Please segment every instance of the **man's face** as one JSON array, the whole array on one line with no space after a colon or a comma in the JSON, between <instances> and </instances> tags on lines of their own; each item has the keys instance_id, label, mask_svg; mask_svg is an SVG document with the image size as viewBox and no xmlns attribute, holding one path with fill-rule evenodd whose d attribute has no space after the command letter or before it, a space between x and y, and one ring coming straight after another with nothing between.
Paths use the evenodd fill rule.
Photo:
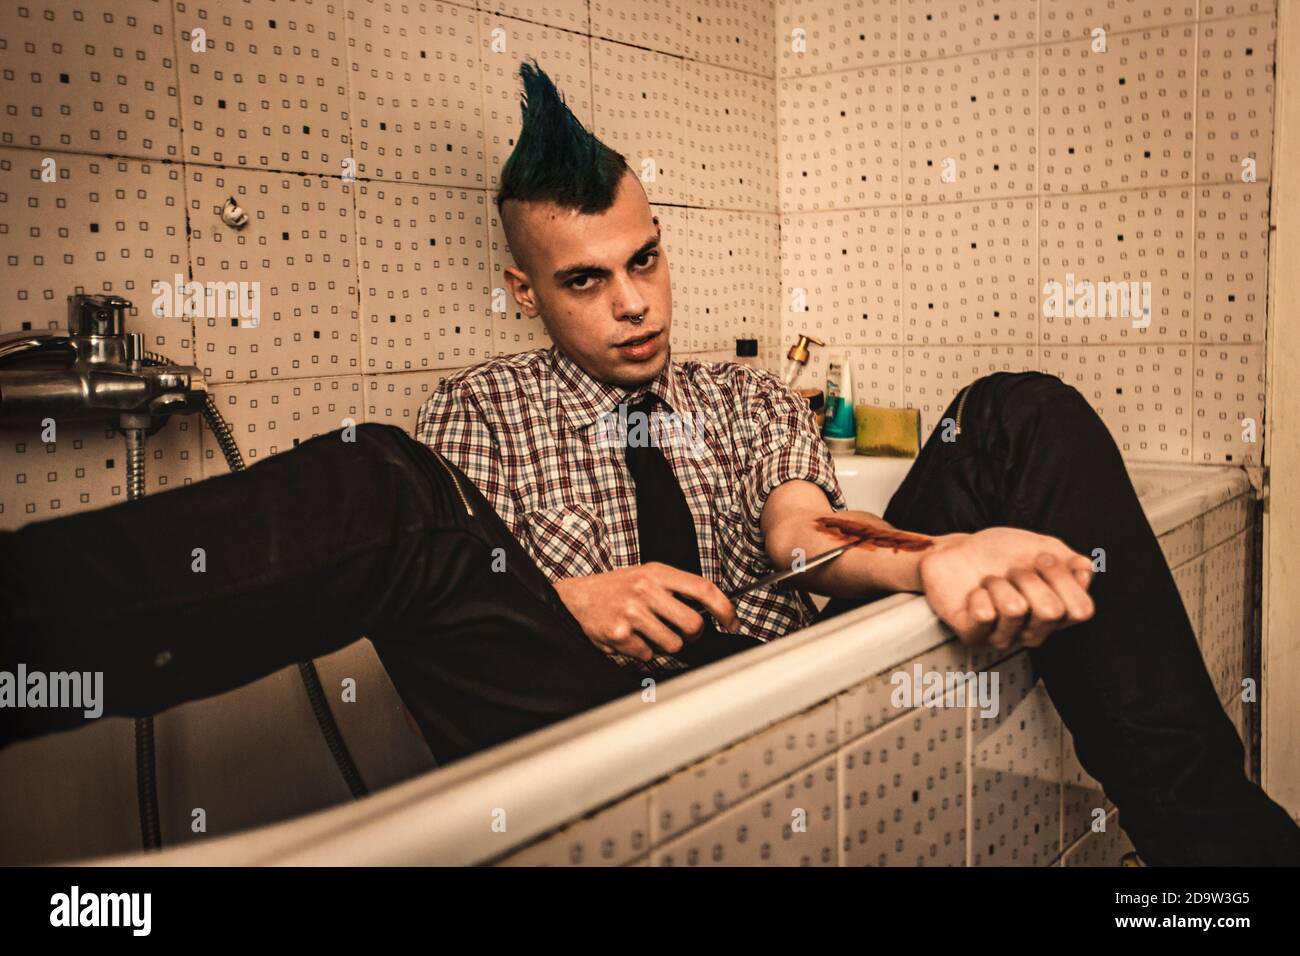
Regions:
<instances>
[{"instance_id":1,"label":"man's face","mask_svg":"<svg viewBox=\"0 0 1300 956\"><path fill-rule=\"evenodd\" d=\"M517 264L504 272L516 300L526 315L541 317L554 343L592 377L630 390L657 377L668 360L672 309L668 265L660 240L659 229L639 180L628 170L620 182L613 205L602 213L586 214L549 203L506 201L507 235Z\"/></svg>"}]
</instances>

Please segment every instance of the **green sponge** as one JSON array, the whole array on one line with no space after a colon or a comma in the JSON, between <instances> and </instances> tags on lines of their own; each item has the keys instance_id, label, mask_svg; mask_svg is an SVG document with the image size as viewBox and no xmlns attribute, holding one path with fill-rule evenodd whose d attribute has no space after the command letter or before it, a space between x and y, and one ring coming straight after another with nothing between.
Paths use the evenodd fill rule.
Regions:
<instances>
[{"instance_id":1,"label":"green sponge","mask_svg":"<svg viewBox=\"0 0 1300 956\"><path fill-rule=\"evenodd\" d=\"M856 427L856 453L861 455L908 458L916 458L920 449L920 411L912 408L896 409L864 405L858 405L854 408Z\"/></svg>"}]
</instances>

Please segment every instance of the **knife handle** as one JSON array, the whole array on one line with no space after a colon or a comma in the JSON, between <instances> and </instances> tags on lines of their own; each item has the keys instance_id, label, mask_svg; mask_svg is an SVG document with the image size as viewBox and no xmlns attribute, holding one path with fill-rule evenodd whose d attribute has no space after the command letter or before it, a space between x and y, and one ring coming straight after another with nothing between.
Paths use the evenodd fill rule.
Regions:
<instances>
[{"instance_id":1,"label":"knife handle","mask_svg":"<svg viewBox=\"0 0 1300 956\"><path fill-rule=\"evenodd\" d=\"M706 628L717 624L711 613L706 607L696 600L680 594L674 594L678 601L700 614L704 620ZM676 628L670 624L669 627L676 632Z\"/></svg>"},{"instance_id":2,"label":"knife handle","mask_svg":"<svg viewBox=\"0 0 1300 956\"><path fill-rule=\"evenodd\" d=\"M733 632L724 630L711 612L696 600L679 594L675 594L678 600L701 615L705 622L706 629L710 628L720 635L741 636ZM669 628L689 642L695 639L684 636L672 625L665 621Z\"/></svg>"}]
</instances>

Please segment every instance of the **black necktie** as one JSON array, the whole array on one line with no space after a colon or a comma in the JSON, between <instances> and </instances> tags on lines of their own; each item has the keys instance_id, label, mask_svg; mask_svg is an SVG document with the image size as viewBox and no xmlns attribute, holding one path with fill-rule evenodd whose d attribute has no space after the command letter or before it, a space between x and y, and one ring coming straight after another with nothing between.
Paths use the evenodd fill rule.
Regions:
<instances>
[{"instance_id":1,"label":"black necktie","mask_svg":"<svg viewBox=\"0 0 1300 956\"><path fill-rule=\"evenodd\" d=\"M702 573L695 525L682 489L662 449L654 443L655 429L651 428L650 415L659 399L652 394L648 394L628 409L629 433L624 457L636 488L637 518L641 563L660 562L697 575ZM645 415L645 428L638 427L637 412Z\"/></svg>"},{"instance_id":2,"label":"black necktie","mask_svg":"<svg viewBox=\"0 0 1300 956\"><path fill-rule=\"evenodd\" d=\"M638 533L641 563L660 562L697 575L702 575L696 530L684 493L661 448L653 444L655 433L676 434L676 429L651 429L649 416L660 399L648 393L644 398L628 409L629 433L624 457L636 488ZM673 657L691 667L699 667L761 643L746 636L719 633L712 618L693 599L678 597L704 615L705 627L699 638L688 642ZM647 415L645 430L635 430L636 419L631 418L636 411Z\"/></svg>"}]
</instances>

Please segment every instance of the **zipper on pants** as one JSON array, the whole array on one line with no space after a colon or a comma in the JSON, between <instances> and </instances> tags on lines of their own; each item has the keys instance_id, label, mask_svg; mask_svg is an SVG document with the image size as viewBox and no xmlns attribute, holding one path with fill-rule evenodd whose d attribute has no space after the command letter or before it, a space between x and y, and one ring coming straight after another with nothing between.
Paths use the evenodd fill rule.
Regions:
<instances>
[{"instance_id":1,"label":"zipper on pants","mask_svg":"<svg viewBox=\"0 0 1300 956\"><path fill-rule=\"evenodd\" d=\"M442 454L434 449L434 455L440 462L451 478L467 514L472 517L474 514L456 474Z\"/></svg>"},{"instance_id":2,"label":"zipper on pants","mask_svg":"<svg viewBox=\"0 0 1300 956\"><path fill-rule=\"evenodd\" d=\"M960 394L956 411L954 425L955 425L954 436L960 436L962 428L961 424L964 407L970 387L969 383Z\"/></svg>"}]
</instances>

